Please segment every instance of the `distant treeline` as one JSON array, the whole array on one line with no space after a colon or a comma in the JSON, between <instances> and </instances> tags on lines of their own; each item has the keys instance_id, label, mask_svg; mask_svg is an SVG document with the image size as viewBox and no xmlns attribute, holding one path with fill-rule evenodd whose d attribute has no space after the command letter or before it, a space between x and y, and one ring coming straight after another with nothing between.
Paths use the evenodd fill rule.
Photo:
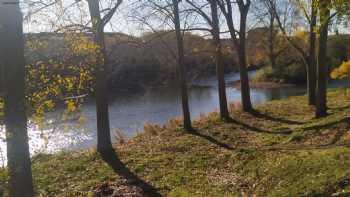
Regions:
<instances>
[{"instance_id":1,"label":"distant treeline","mask_svg":"<svg viewBox=\"0 0 350 197\"><path fill-rule=\"evenodd\" d=\"M177 82L176 68L176 37L174 31L162 31L158 32L144 33L141 37L136 37L120 33L106 33L106 40L108 59L108 85L111 90L116 91L132 90L137 91L146 87L163 85ZM276 44L280 52L277 58L277 66L280 68L272 68L269 66L268 53L268 42L265 38L268 31L268 28L257 28L248 32L247 43L248 64L251 69L255 69L264 66L265 68L258 73L257 80L266 81L273 81L293 83L305 83L306 79L306 72L304 64L299 56L289 44L281 37ZM212 44L212 40L190 33L185 33L184 38L186 75L189 81L210 76L215 75L216 71L213 53L215 49ZM26 54L28 63L35 64L37 60L43 61L53 59L61 59L71 52L67 48L68 42L65 38L67 34L50 33L26 34L27 46ZM337 66L342 62L350 58L350 35L331 35L329 41L329 62L330 68ZM236 51L233 48L230 41L223 39L223 49L225 72L238 72L238 67ZM307 47L308 43L301 33L293 38L299 40L299 44L303 47ZM74 58L65 60L67 64L71 61L81 61L75 57ZM74 34L79 36L92 37L88 34ZM83 54L81 58L85 58Z\"/></svg>"}]
</instances>

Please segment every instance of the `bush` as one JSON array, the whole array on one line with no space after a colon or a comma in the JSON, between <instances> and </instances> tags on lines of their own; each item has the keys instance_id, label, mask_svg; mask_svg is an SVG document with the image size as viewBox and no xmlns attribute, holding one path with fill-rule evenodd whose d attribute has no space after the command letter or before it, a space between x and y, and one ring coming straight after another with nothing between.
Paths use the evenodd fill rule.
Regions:
<instances>
[{"instance_id":1,"label":"bush","mask_svg":"<svg viewBox=\"0 0 350 197\"><path fill-rule=\"evenodd\" d=\"M297 84L304 83L306 80L306 70L304 65L296 63L293 63L285 67L282 67L280 71L273 69L271 65L268 65L257 71L256 75L255 75L253 80L257 82L269 82L286 83L290 83Z\"/></svg>"}]
</instances>

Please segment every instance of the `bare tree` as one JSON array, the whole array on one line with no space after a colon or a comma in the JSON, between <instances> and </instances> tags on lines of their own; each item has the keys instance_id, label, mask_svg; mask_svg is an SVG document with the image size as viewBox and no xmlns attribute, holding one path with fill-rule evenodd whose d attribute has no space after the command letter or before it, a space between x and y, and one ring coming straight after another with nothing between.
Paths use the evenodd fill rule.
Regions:
<instances>
[{"instance_id":1,"label":"bare tree","mask_svg":"<svg viewBox=\"0 0 350 197\"><path fill-rule=\"evenodd\" d=\"M218 0L218 4L226 20L227 25L230 33L231 38L234 48L236 48L238 55L241 84L241 98L243 109L244 111L249 112L253 111L252 107L250 95L250 89L247 68L246 41L247 21L247 17L251 2L250 0L238 0L237 3L239 9L240 15L240 26L238 32L234 24L233 17L233 5L232 1L228 0Z\"/></svg>"},{"instance_id":2,"label":"bare tree","mask_svg":"<svg viewBox=\"0 0 350 197\"><path fill-rule=\"evenodd\" d=\"M189 106L188 91L186 76L184 44L184 36L181 27L181 22L179 6L180 0L169 0L165 1L147 0L139 2L136 6L135 11L132 15L132 18L142 25L153 31L150 40L160 41L161 50L157 51L154 55L159 59L164 59L160 62L168 63L172 68L175 63L178 71L176 73L178 78L181 94L183 118L183 125L185 130L189 132L195 131L192 126ZM175 32L176 41L175 43L171 43L170 39L174 34ZM144 44L150 41L144 40ZM159 30L160 27L164 30ZM141 9L143 12L140 13ZM154 51L154 47L152 44L153 49Z\"/></svg>"},{"instance_id":3,"label":"bare tree","mask_svg":"<svg viewBox=\"0 0 350 197\"><path fill-rule=\"evenodd\" d=\"M231 119L228 110L227 104L226 87L224 75L224 69L222 49L222 45L220 37L220 26L219 21L218 4L217 0L207 0L205 6L196 4L193 0L186 0L186 2L190 4L192 8L188 11L193 11L199 14L206 22L211 28L209 31L212 35L213 39L213 43L215 50L215 54L216 70L218 82L219 101L220 109L220 115L223 120L228 121ZM210 8L210 16L204 9L207 4L209 4Z\"/></svg>"},{"instance_id":4,"label":"bare tree","mask_svg":"<svg viewBox=\"0 0 350 197\"><path fill-rule=\"evenodd\" d=\"M122 2L122 0L118 0L114 7L110 9L106 15L102 19L99 3L101 2L98 0L88 0L89 11L91 16L92 28L94 36L94 42L98 47L97 56L97 65L95 70L96 84L96 102L97 124L97 150L101 153L105 153L112 149L110 130L109 120L108 103L107 93L106 76L107 59L105 42L104 33L104 27L110 20L116 11L119 6Z\"/></svg>"},{"instance_id":5,"label":"bare tree","mask_svg":"<svg viewBox=\"0 0 350 197\"><path fill-rule=\"evenodd\" d=\"M34 196L31 166L27 130L27 119L25 107L25 63L24 56L23 21L18 1L12 0L0 0L0 64L4 73L4 114L6 130L7 149L8 167L10 180L9 181L10 196L17 197L30 197Z\"/></svg>"},{"instance_id":6,"label":"bare tree","mask_svg":"<svg viewBox=\"0 0 350 197\"><path fill-rule=\"evenodd\" d=\"M190 113L189 109L188 98L187 88L186 77L185 67L184 56L183 37L181 31L180 19L179 12L179 0L172 0L173 2L173 7L174 21L177 40L178 56L178 68L179 72L178 72L181 89L182 103L183 117L184 125L184 129L188 131L193 131L193 129L191 123Z\"/></svg>"},{"instance_id":7,"label":"bare tree","mask_svg":"<svg viewBox=\"0 0 350 197\"><path fill-rule=\"evenodd\" d=\"M297 42L291 38L287 31L279 13L278 14L278 9L276 3L274 3L274 0L266 0L270 9L274 12L276 18L277 24L281 31L284 37L294 49L298 52L300 56L303 60L306 65L307 75L307 85L308 101L309 105L316 105L316 33L317 17L316 0L310 0L308 9L305 5L305 1L301 0L290 1L290 4L296 3L298 7L302 12L307 21L309 28L309 47L310 48L306 49L301 46L299 46Z\"/></svg>"}]
</instances>

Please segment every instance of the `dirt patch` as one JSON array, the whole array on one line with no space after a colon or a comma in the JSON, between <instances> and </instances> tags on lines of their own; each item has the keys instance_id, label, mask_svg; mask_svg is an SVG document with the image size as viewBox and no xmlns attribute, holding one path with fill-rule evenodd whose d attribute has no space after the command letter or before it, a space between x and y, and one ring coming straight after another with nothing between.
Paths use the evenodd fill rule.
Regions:
<instances>
[{"instance_id":1,"label":"dirt patch","mask_svg":"<svg viewBox=\"0 0 350 197\"><path fill-rule=\"evenodd\" d=\"M140 187L135 186L131 185L125 180L121 181L115 182L105 182L99 185L93 190L94 196L95 197L147 197L147 196Z\"/></svg>"}]
</instances>

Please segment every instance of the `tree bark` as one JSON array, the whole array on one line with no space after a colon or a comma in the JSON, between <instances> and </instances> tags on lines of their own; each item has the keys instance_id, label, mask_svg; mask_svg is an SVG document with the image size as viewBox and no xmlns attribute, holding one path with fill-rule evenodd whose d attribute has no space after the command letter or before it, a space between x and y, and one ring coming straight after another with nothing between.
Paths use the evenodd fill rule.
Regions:
<instances>
[{"instance_id":1,"label":"tree bark","mask_svg":"<svg viewBox=\"0 0 350 197\"><path fill-rule=\"evenodd\" d=\"M215 46L215 53L216 69L218 81L219 98L220 110L220 115L223 120L228 121L230 118L227 105L226 88L226 86L224 76L224 68L222 51L222 47L220 37L220 32L218 14L218 6L216 0L210 0L211 13L212 17L212 27L213 43Z\"/></svg>"},{"instance_id":2,"label":"tree bark","mask_svg":"<svg viewBox=\"0 0 350 197\"><path fill-rule=\"evenodd\" d=\"M317 64L316 57L316 34L315 30L317 21L317 10L316 6L314 2L316 0L312 0L312 5L310 26L309 45L310 43L309 50L309 58L307 68L307 83L308 101L309 105L316 105L316 62Z\"/></svg>"},{"instance_id":3,"label":"tree bark","mask_svg":"<svg viewBox=\"0 0 350 197\"><path fill-rule=\"evenodd\" d=\"M111 150L112 148L110 129L109 121L108 102L107 94L106 71L106 65L107 59L106 54L104 34L104 25L101 18L99 4L99 0L88 0L89 10L93 27L94 39L95 44L98 46L97 55L97 64L95 69L96 83L96 89L95 87L96 95L96 104L97 126L97 150L101 153L105 153Z\"/></svg>"},{"instance_id":4,"label":"tree bark","mask_svg":"<svg viewBox=\"0 0 350 197\"><path fill-rule=\"evenodd\" d=\"M318 74L317 82L317 86L316 109L316 118L328 116L327 115L327 100L326 96L327 92L327 77L328 73L327 62L327 49L328 31L329 21L328 23L330 13L328 0L320 0L319 4L320 22L320 30L319 28L320 34L318 43L319 49L318 48L317 76Z\"/></svg>"},{"instance_id":5,"label":"tree bark","mask_svg":"<svg viewBox=\"0 0 350 197\"><path fill-rule=\"evenodd\" d=\"M236 30L234 26L233 17L232 6L232 2L229 0L219 2L219 6L225 17L226 21L230 34L232 43L238 54L239 68L241 84L241 99L243 111L250 112L253 110L251 102L249 81L247 69L246 48L246 28L247 16L250 5L250 1L247 1L246 6L243 1L237 1L239 6L240 14L240 23L239 38L237 38Z\"/></svg>"},{"instance_id":6,"label":"tree bark","mask_svg":"<svg viewBox=\"0 0 350 197\"><path fill-rule=\"evenodd\" d=\"M247 112L251 112L253 110L251 102L250 93L249 79L248 77L247 66L246 45L246 27L247 17L249 6L249 5L245 6L243 4L240 13L241 13L240 22L240 26L239 43L239 47L238 51L239 57L239 67L240 71L241 87L241 94L243 111Z\"/></svg>"},{"instance_id":7,"label":"tree bark","mask_svg":"<svg viewBox=\"0 0 350 197\"><path fill-rule=\"evenodd\" d=\"M278 72L280 74L281 72L279 67L277 67L276 62L275 47L274 42L275 44L275 29L274 24L275 20L275 16L274 12L270 11L270 18L269 35L268 43L269 49L269 57L271 65L273 69L277 70L277 74Z\"/></svg>"},{"instance_id":8,"label":"tree bark","mask_svg":"<svg viewBox=\"0 0 350 197\"><path fill-rule=\"evenodd\" d=\"M23 28L22 26L23 20L18 1L10 0L0 0L0 64L2 65L4 73L4 114L4 120L6 128L7 152L9 179L9 194L13 197L30 197L34 196L31 166L27 130L27 120L25 106L25 70L24 49Z\"/></svg>"},{"instance_id":9,"label":"tree bark","mask_svg":"<svg viewBox=\"0 0 350 197\"><path fill-rule=\"evenodd\" d=\"M183 117L183 121L184 129L189 132L193 131L192 125L191 122L189 106L188 95L188 89L187 87L186 76L184 58L184 54L183 37L181 31L180 19L179 14L179 6L178 8L179 1L177 0L172 0L173 4L174 21L176 34L177 41L178 57L178 74L180 85L181 93L182 105Z\"/></svg>"}]
</instances>

